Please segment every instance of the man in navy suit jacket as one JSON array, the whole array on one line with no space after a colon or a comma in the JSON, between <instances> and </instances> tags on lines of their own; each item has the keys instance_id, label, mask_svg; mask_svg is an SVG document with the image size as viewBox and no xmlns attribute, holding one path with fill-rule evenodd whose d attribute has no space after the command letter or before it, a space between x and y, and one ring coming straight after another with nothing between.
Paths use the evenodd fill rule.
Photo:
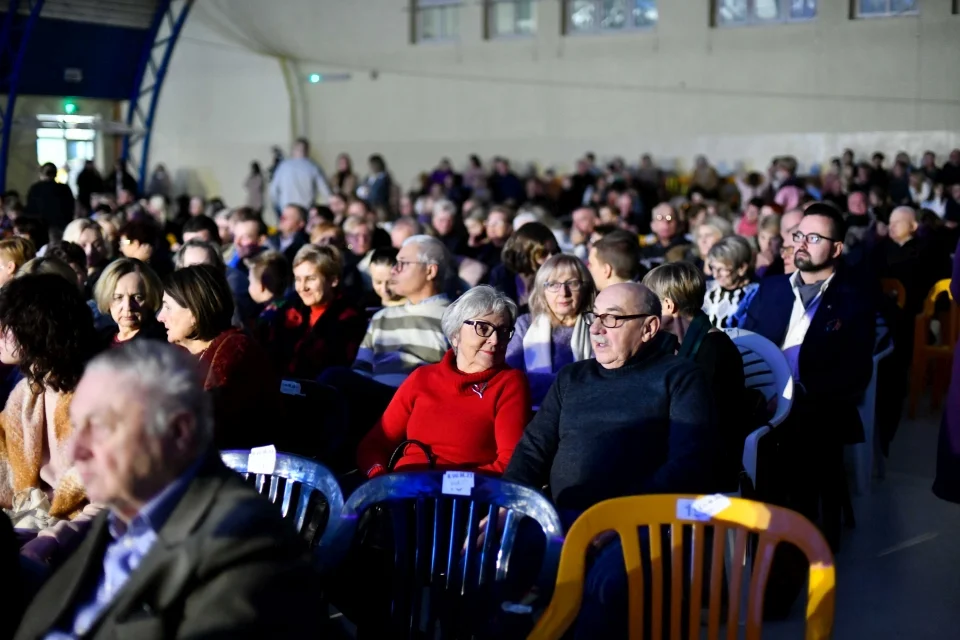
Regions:
<instances>
[{"instance_id":1,"label":"man in navy suit jacket","mask_svg":"<svg viewBox=\"0 0 960 640\"><path fill-rule=\"evenodd\" d=\"M807 208L794 237L796 274L765 278L748 309L743 328L765 336L783 349L796 381L796 394L789 419L774 432L777 448L776 478L771 484L783 492L772 499L783 502L816 522L820 514L824 533L835 550L839 545L841 510L846 481L843 469L843 444L863 442L864 434L857 406L871 378L875 330L875 310L870 292L841 268L844 224L840 213L830 204L816 203Z\"/></svg>"}]
</instances>

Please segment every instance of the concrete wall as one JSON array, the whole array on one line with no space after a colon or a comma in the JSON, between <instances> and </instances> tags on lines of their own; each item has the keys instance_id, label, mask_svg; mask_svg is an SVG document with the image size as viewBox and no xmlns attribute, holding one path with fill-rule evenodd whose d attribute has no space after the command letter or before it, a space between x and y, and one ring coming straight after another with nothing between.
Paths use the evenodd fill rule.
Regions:
<instances>
[{"instance_id":1,"label":"concrete wall","mask_svg":"<svg viewBox=\"0 0 960 640\"><path fill-rule=\"evenodd\" d=\"M920 0L920 16L850 20L847 0L820 0L819 16L809 23L731 28L710 28L708 2L661 0L658 28L650 31L605 35L561 35L563 2L542 0L538 5L539 23L536 37L484 41L481 3L467 0L462 4L459 43L411 44L409 4L406 0L331 0L317 7L315 20L304 19L311 0L284 0L289 9L256 16L256 34L261 40L283 44L288 54L300 59L301 78L312 72L352 72L351 81L307 85L308 131L326 161L342 150L351 154L358 165L369 153L382 152L396 177L407 185L417 171L432 167L441 156L450 156L460 166L468 153L509 155L516 163L534 162L569 170L575 157L591 149L602 158L622 155L634 163L641 152L650 151L664 164L689 167L694 155L703 151L722 168L732 169L740 161L761 168L774 154L793 153L805 165L824 162L848 145L861 152L935 149L941 154L960 144L960 19L943 0Z\"/></svg>"},{"instance_id":2,"label":"concrete wall","mask_svg":"<svg viewBox=\"0 0 960 640\"><path fill-rule=\"evenodd\" d=\"M251 161L258 160L265 170L270 166L272 145L288 146L290 139L290 104L280 62L276 57L256 53L224 39L207 27L204 22L191 17L174 52L166 82L162 90L150 153L150 167L162 161L174 177L175 192L222 197L229 206L243 205L245 201L244 181L248 174Z\"/></svg>"}]
</instances>

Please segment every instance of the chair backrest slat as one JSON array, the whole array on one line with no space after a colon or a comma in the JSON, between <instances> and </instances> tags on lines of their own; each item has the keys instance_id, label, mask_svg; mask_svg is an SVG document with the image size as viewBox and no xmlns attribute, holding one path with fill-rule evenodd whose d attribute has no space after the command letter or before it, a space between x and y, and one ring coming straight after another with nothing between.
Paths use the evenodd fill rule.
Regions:
<instances>
[{"instance_id":1,"label":"chair backrest slat","mask_svg":"<svg viewBox=\"0 0 960 640\"><path fill-rule=\"evenodd\" d=\"M515 543L519 520L514 512L511 511L506 514L504 528L501 539L501 550L498 556L497 563L496 580L501 581L505 579L509 569L509 565L512 555L512 551Z\"/></svg>"},{"instance_id":2,"label":"chair backrest slat","mask_svg":"<svg viewBox=\"0 0 960 640\"><path fill-rule=\"evenodd\" d=\"M497 525L498 513L498 509L491 504L488 508L486 518L487 520L483 531L484 541L482 546L480 559L481 571L479 578L479 583L482 587L489 579L490 556L493 548L495 528Z\"/></svg>"},{"instance_id":3,"label":"chair backrest slat","mask_svg":"<svg viewBox=\"0 0 960 640\"><path fill-rule=\"evenodd\" d=\"M724 576L723 564L725 547L728 529L722 526L714 526L713 531L713 541L711 553L710 582L710 588L708 618L708 640L719 640L719 636L721 621L722 584Z\"/></svg>"},{"instance_id":4,"label":"chair backrest slat","mask_svg":"<svg viewBox=\"0 0 960 640\"><path fill-rule=\"evenodd\" d=\"M459 514L460 506L460 501L454 499L452 507L448 540L445 582L445 588L449 591L453 586L453 577L454 569L453 559L454 549L456 545L456 526Z\"/></svg>"},{"instance_id":5,"label":"chair backrest slat","mask_svg":"<svg viewBox=\"0 0 960 640\"><path fill-rule=\"evenodd\" d=\"M683 572L684 555L683 551L684 537L684 526L673 522L670 526L671 566L671 602L683 602L683 587L684 583ZM682 607L671 607L670 627L671 631L671 638L681 640L681 631Z\"/></svg>"},{"instance_id":6,"label":"chair backrest slat","mask_svg":"<svg viewBox=\"0 0 960 640\"><path fill-rule=\"evenodd\" d=\"M736 638L738 634L739 619L743 580L744 560L746 552L747 536L747 530L737 528L735 532L735 540L729 585L727 621L727 638Z\"/></svg>"},{"instance_id":7,"label":"chair backrest slat","mask_svg":"<svg viewBox=\"0 0 960 640\"><path fill-rule=\"evenodd\" d=\"M645 590L640 542L635 526L622 530L618 530L623 551L628 583L629 629L630 638L643 637L644 604Z\"/></svg>"},{"instance_id":8,"label":"chair backrest slat","mask_svg":"<svg viewBox=\"0 0 960 640\"><path fill-rule=\"evenodd\" d=\"M650 554L652 590L651 605L651 638L662 638L663 607L664 595L663 544L661 528L657 523L647 527L648 531Z\"/></svg>"},{"instance_id":9,"label":"chair backrest slat","mask_svg":"<svg viewBox=\"0 0 960 640\"><path fill-rule=\"evenodd\" d=\"M302 530L307 518L311 495L312 495L312 488L305 486L301 486L301 491L297 502L297 506L295 514L295 525L298 531Z\"/></svg>"},{"instance_id":10,"label":"chair backrest slat","mask_svg":"<svg viewBox=\"0 0 960 640\"><path fill-rule=\"evenodd\" d=\"M266 478L265 474L256 474L256 484L255 482L256 490L262 495L263 495Z\"/></svg>"},{"instance_id":11,"label":"chair backrest slat","mask_svg":"<svg viewBox=\"0 0 960 640\"><path fill-rule=\"evenodd\" d=\"M292 497L294 489L298 483L288 480L285 484L281 506L281 513L285 519L289 516Z\"/></svg>"},{"instance_id":12,"label":"chair backrest slat","mask_svg":"<svg viewBox=\"0 0 960 640\"><path fill-rule=\"evenodd\" d=\"M694 523L691 527L692 542L691 583L689 603L689 640L700 640L700 626L702 607L704 550L705 526L699 523Z\"/></svg>"},{"instance_id":13,"label":"chair backrest slat","mask_svg":"<svg viewBox=\"0 0 960 640\"><path fill-rule=\"evenodd\" d=\"M759 538L755 559L753 563L753 573L750 584L748 600L746 640L760 640L760 633L762 628L763 606L766 585L773 563L774 555L777 542L769 536L761 534Z\"/></svg>"},{"instance_id":14,"label":"chair backrest slat","mask_svg":"<svg viewBox=\"0 0 960 640\"><path fill-rule=\"evenodd\" d=\"M275 475L271 475L270 480L268 499L273 503L275 503L277 499L280 478Z\"/></svg>"}]
</instances>

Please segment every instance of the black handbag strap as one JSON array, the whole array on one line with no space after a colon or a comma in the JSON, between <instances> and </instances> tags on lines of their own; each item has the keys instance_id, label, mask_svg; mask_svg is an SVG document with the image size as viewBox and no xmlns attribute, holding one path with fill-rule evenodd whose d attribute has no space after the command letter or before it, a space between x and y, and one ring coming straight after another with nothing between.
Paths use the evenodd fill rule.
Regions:
<instances>
[{"instance_id":1,"label":"black handbag strap","mask_svg":"<svg viewBox=\"0 0 960 640\"><path fill-rule=\"evenodd\" d=\"M396 464L403 455L407 447L411 445L417 446L421 449L428 461L430 470L435 467L435 459L427 445L420 441L411 439L402 441L395 449L389 460L387 467L387 472L392 472Z\"/></svg>"}]
</instances>

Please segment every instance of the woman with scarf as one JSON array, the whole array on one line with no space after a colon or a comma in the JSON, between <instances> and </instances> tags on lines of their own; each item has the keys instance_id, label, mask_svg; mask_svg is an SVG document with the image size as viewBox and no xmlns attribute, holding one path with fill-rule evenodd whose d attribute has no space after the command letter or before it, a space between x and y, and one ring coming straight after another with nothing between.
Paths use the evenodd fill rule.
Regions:
<instances>
[{"instance_id":1,"label":"woman with scarf","mask_svg":"<svg viewBox=\"0 0 960 640\"><path fill-rule=\"evenodd\" d=\"M559 254L551 257L537 270L529 300L530 312L519 317L516 324L516 331L507 348L506 361L510 367L526 372L531 391L531 398L534 409L538 408L561 368L570 363L591 358L593 354L589 336L589 325L583 320L583 313L590 310L596 294L595 284L590 274L579 259L571 255Z\"/></svg>"},{"instance_id":2,"label":"woman with scarf","mask_svg":"<svg viewBox=\"0 0 960 640\"><path fill-rule=\"evenodd\" d=\"M742 359L738 349L729 336L712 326L709 318L702 310L706 289L705 276L694 266L683 261L659 266L645 276L642 282L660 298L662 311L661 330L673 334L678 340L677 355L693 360L701 366L706 373L715 401L722 453L717 456L717 478L723 492L738 490L744 441L750 430L748 417L749 407L745 386Z\"/></svg>"}]
</instances>

